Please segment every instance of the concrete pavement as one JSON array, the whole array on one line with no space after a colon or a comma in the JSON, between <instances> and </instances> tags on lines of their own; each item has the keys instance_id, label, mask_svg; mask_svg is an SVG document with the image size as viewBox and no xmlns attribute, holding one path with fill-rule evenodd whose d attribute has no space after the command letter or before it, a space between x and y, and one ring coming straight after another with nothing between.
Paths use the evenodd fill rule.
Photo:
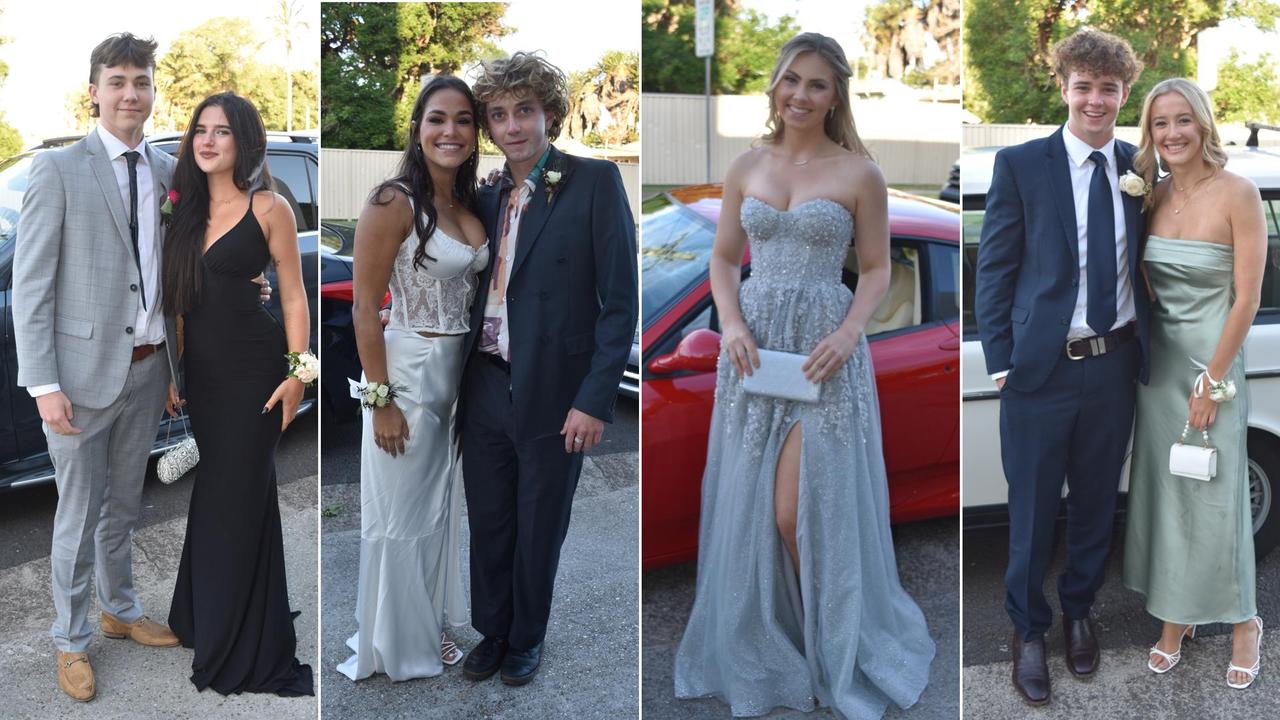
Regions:
<instances>
[{"instance_id":1,"label":"concrete pavement","mask_svg":"<svg viewBox=\"0 0 1280 720\"><path fill-rule=\"evenodd\" d=\"M325 720L423 718L636 718L638 685L637 662L638 475L635 451L587 456L574 501L570 529L562 551L543 661L538 675L528 686L508 688L496 676L478 684L464 678L459 665L446 669L442 676L394 683L381 674L353 683L334 668L350 654L344 641L356 629L354 617L359 559L359 483L325 484L322 489L322 506L330 512L323 522L324 591L323 662L316 675L323 680L322 712ZM451 631L465 652L482 639L471 627ZM468 586L468 532L463 519L462 573Z\"/></svg>"},{"instance_id":2,"label":"concrete pavement","mask_svg":"<svg viewBox=\"0 0 1280 720\"><path fill-rule=\"evenodd\" d=\"M52 618L48 556L0 569L0 625L6 629L0 640L0 662L5 676L0 686L0 717L15 720L44 720L51 717L93 720L137 720L145 718L199 718L206 720L229 718L315 719L316 698L287 698L254 694L224 697L211 690L197 692L189 680L193 651L183 648L145 648L127 640L109 640L96 635L89 649L98 685L97 698L89 703L74 702L57 687L54 648L48 634ZM315 666L317 647L317 483L315 475L280 486L280 505L291 606L302 613L295 623L300 661ZM134 560L135 584L147 613L162 622L168 611L186 527L185 514L136 530ZM96 627L98 613L95 602L89 613ZM189 476L178 483L192 483Z\"/></svg>"}]
</instances>

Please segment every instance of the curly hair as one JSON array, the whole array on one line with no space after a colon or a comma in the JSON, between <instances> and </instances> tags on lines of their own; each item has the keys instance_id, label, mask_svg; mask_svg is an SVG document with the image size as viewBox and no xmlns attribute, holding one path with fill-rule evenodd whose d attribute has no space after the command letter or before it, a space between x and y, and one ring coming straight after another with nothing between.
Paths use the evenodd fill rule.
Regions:
<instances>
[{"instance_id":1,"label":"curly hair","mask_svg":"<svg viewBox=\"0 0 1280 720\"><path fill-rule=\"evenodd\" d=\"M1054 72L1060 83L1065 84L1072 71L1086 72L1099 76L1108 76L1118 78L1128 87L1135 83L1143 68L1143 63L1137 57L1127 41L1109 33L1097 30L1087 29L1075 33L1055 45L1051 51L1051 60Z\"/></svg>"},{"instance_id":2,"label":"curly hair","mask_svg":"<svg viewBox=\"0 0 1280 720\"><path fill-rule=\"evenodd\" d=\"M508 58L502 58L482 62L472 89L480 106L481 123L492 138L487 121L487 105L505 93L519 98L532 97L552 116L547 129L548 138L554 141L559 135L568 112L568 93L566 76L560 69L537 54L518 51Z\"/></svg>"},{"instance_id":3,"label":"curly hair","mask_svg":"<svg viewBox=\"0 0 1280 720\"><path fill-rule=\"evenodd\" d=\"M1135 170L1150 187L1154 187L1164 171L1152 137L1152 105L1156 98L1169 93L1176 93L1182 96L1190 106L1201 135L1201 157L1212 168L1221 169L1225 167L1227 159L1214 119L1210 98L1200 86L1185 78L1171 78L1160 82L1151 89L1144 100L1140 119L1141 137L1138 151L1134 160ZM1150 210L1154 205L1155 192L1148 192L1144 199L1144 210Z\"/></svg>"},{"instance_id":4,"label":"curly hair","mask_svg":"<svg viewBox=\"0 0 1280 720\"><path fill-rule=\"evenodd\" d=\"M832 71L837 104L825 118L824 131L829 138L849 151L870 159L874 159L858 134L851 107L849 84L852 72L842 48L833 38L812 32L797 34L782 46L766 92L769 104L769 114L766 124L767 132L761 137L761 141L768 144L780 143L786 128L775 100L774 92L786 71L797 57L806 52L813 52L825 61Z\"/></svg>"}]
</instances>

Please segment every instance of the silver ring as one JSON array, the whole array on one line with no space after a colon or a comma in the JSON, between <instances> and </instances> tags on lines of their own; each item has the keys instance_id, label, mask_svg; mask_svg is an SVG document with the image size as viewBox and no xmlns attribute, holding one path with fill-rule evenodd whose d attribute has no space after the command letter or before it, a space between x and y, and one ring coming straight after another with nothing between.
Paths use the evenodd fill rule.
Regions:
<instances>
[{"instance_id":1,"label":"silver ring","mask_svg":"<svg viewBox=\"0 0 1280 720\"><path fill-rule=\"evenodd\" d=\"M575 436L573 439L574 444L581 444L583 443L583 439L581 437Z\"/></svg>"}]
</instances>

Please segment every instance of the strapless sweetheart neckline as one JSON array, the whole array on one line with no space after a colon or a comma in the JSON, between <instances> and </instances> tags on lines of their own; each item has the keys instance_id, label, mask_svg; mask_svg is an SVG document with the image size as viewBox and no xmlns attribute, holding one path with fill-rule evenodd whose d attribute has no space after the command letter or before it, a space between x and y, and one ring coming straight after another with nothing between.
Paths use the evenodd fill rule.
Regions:
<instances>
[{"instance_id":1,"label":"strapless sweetheart neckline","mask_svg":"<svg viewBox=\"0 0 1280 720\"><path fill-rule=\"evenodd\" d=\"M853 213L841 203L832 199L820 197L804 201L791 208L783 210L775 207L769 203L757 197L748 195L744 195L744 202L747 200L753 200L771 209L780 214L793 214L806 205L823 202L828 203L837 207L842 210L852 219Z\"/></svg>"}]
</instances>

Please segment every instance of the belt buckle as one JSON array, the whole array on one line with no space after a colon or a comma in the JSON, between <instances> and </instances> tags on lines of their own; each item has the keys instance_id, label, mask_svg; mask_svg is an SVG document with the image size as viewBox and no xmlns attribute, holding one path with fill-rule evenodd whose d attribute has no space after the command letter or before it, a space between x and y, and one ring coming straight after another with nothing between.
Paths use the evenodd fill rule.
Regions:
<instances>
[{"instance_id":1,"label":"belt buckle","mask_svg":"<svg viewBox=\"0 0 1280 720\"><path fill-rule=\"evenodd\" d=\"M1072 349L1072 344L1083 341L1081 339L1074 340L1068 341L1065 348L1068 359L1075 361L1086 359L1086 355L1075 355Z\"/></svg>"}]
</instances>

